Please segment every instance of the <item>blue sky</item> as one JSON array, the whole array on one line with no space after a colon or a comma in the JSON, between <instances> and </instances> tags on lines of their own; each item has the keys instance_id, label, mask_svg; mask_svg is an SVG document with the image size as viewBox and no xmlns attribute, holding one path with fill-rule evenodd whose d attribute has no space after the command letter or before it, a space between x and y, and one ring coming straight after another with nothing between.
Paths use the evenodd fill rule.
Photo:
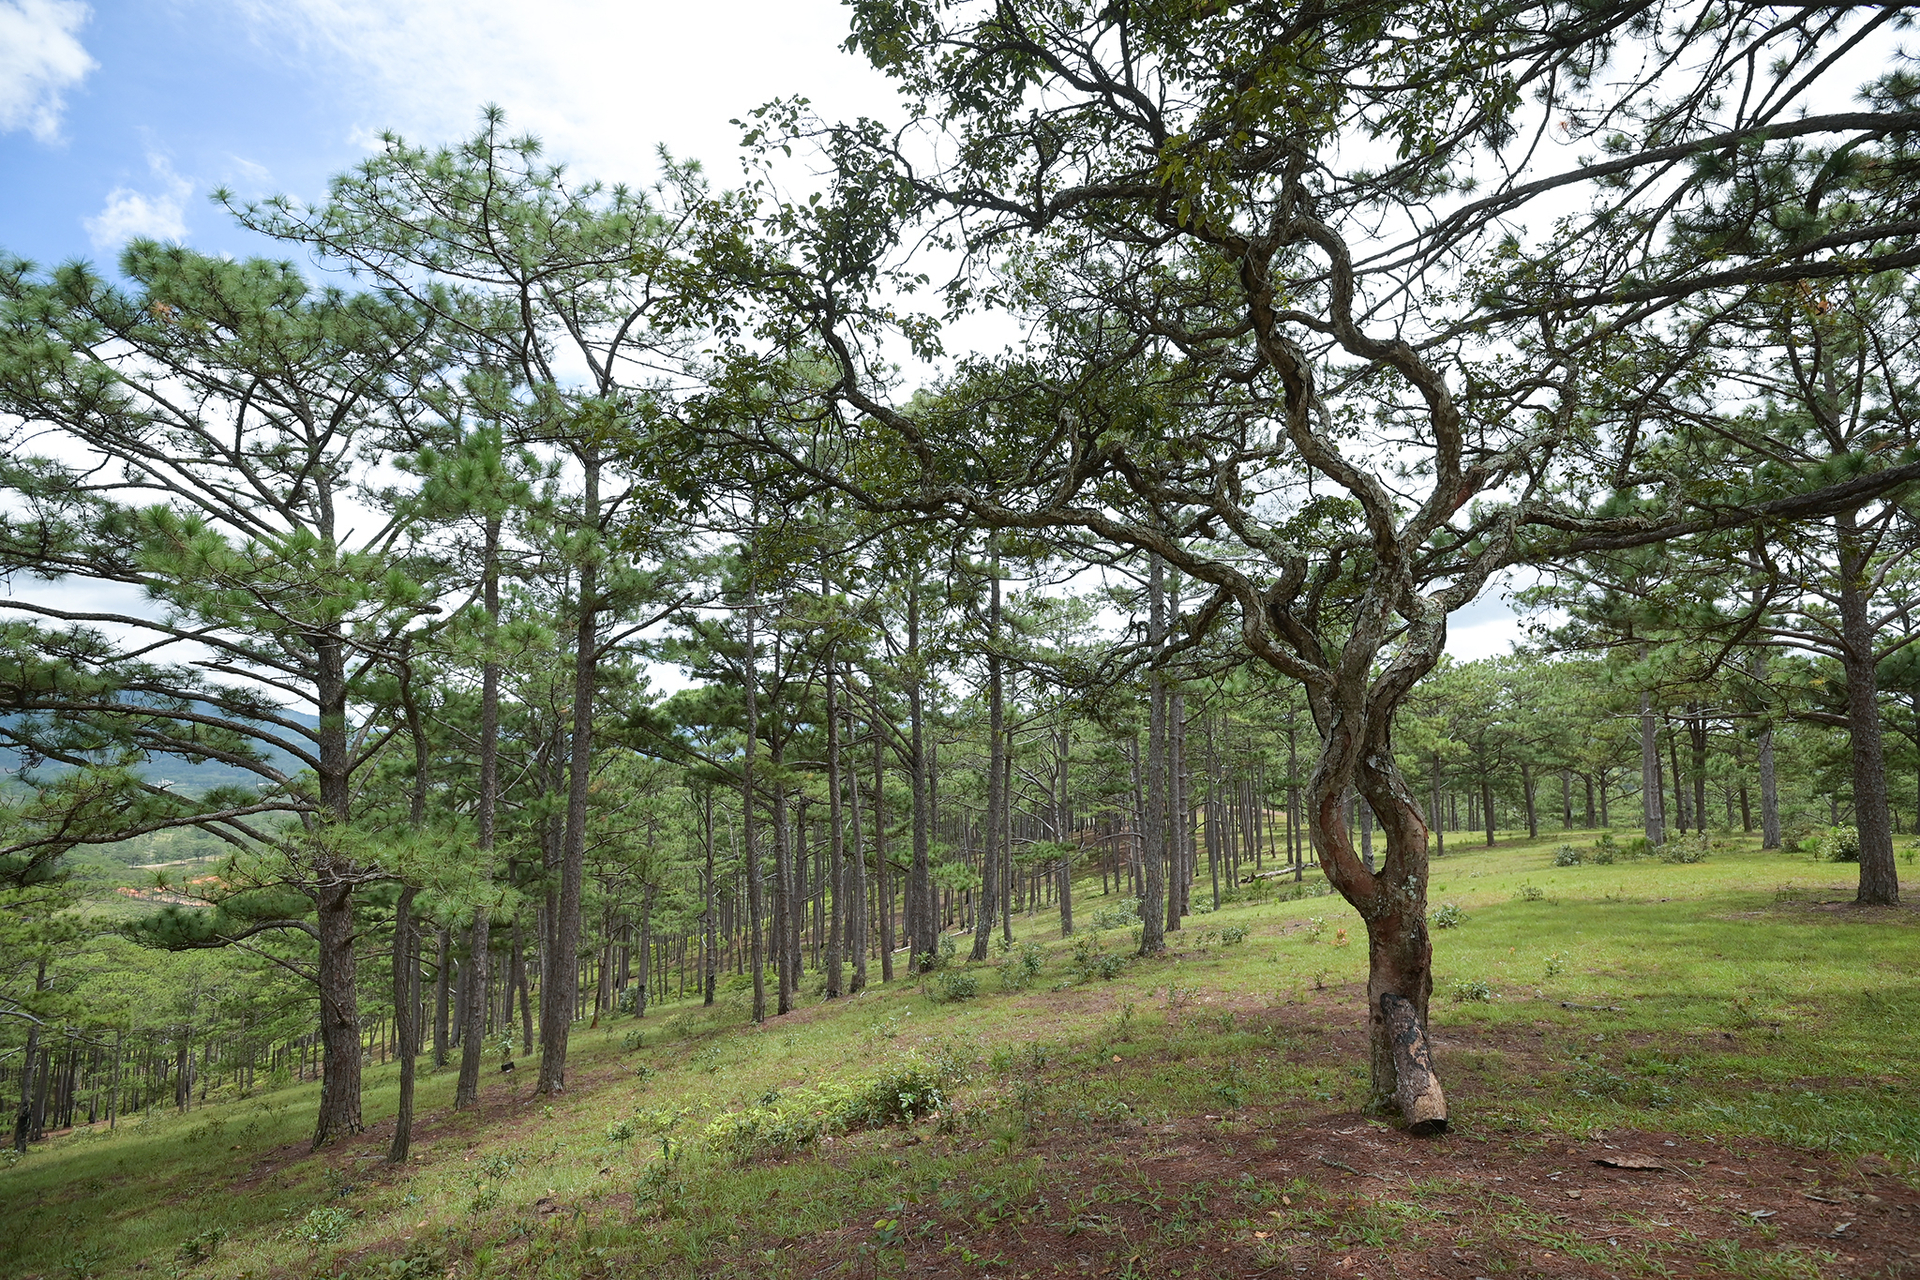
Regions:
<instances>
[{"instance_id":1,"label":"blue sky","mask_svg":"<svg viewBox=\"0 0 1920 1280\"><path fill-rule=\"evenodd\" d=\"M327 177L363 156L380 130L392 128L420 141L449 141L471 129L483 102L500 102L514 125L538 133L581 174L644 183L652 177L656 144L703 159L723 181L736 173L734 118L771 97L804 92L827 114L878 113L891 101L878 76L838 50L846 19L836 0L744 0L721 7L606 0L544 0L540 4L458 0L154 0L88 5L77 0L0 0L0 248L46 263L77 255L110 260L130 233L156 234L212 250L259 251L206 196L223 183L248 196L275 191L317 197Z\"/></svg>"}]
</instances>

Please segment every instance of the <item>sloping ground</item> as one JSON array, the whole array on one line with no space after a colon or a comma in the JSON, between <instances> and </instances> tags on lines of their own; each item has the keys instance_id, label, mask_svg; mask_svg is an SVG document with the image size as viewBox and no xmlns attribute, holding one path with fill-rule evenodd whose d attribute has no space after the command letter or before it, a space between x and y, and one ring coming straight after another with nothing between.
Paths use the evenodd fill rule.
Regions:
<instances>
[{"instance_id":1,"label":"sloping ground","mask_svg":"<svg viewBox=\"0 0 1920 1280\"><path fill-rule=\"evenodd\" d=\"M940 1003L906 983L744 1028L738 997L578 1033L572 1092L550 1102L527 1098L527 1073L489 1076L479 1111L448 1112L451 1071L425 1081L413 1161L396 1170L382 1161L391 1122L391 1077L376 1073L365 1138L310 1156L303 1143L311 1086L95 1137L75 1134L0 1176L0 1273L64 1280L101 1276L477 1280L481 1277L1123 1277L1920 1276L1920 1108L1911 1074L1920 996L1920 932L1913 913L1836 910L1831 870L1736 851L1717 865L1548 869L1547 843L1449 859L1443 869L1469 919L1437 936L1436 1050L1453 1106L1453 1133L1421 1142L1361 1114L1361 947L1336 945L1347 914L1331 899L1240 907L1189 922L1167 958L1133 963L1112 980L1076 980L1070 944L1054 942L1039 980L1013 991L986 967L978 999ZM828 1113L826 1090L903 1074L940 1083L941 1105L915 1123L771 1129L724 1154L707 1136L758 1108L786 1123Z\"/></svg>"}]
</instances>

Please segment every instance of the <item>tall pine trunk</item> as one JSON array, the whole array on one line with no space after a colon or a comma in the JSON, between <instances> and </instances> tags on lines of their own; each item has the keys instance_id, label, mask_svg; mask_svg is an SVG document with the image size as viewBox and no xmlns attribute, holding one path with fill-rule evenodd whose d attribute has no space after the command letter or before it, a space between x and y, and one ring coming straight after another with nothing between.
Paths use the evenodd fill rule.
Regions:
<instances>
[{"instance_id":1,"label":"tall pine trunk","mask_svg":"<svg viewBox=\"0 0 1920 1280\"><path fill-rule=\"evenodd\" d=\"M323 1056L321 1102L312 1146L316 1149L334 1138L350 1136L362 1130L361 1092L362 1056L357 1000L357 959L354 947L353 894L359 879L356 869L334 848L336 833L328 827L344 828L349 816L351 755L347 730L346 646L339 635L330 633L315 637L316 693L319 713L316 734L321 814L311 834L316 838L316 929L318 944L316 968Z\"/></svg>"},{"instance_id":2,"label":"tall pine trunk","mask_svg":"<svg viewBox=\"0 0 1920 1280\"><path fill-rule=\"evenodd\" d=\"M997 549L992 557L988 628L989 739L987 805L980 894L971 959L982 962L988 957L990 934L1001 907L1006 851L1004 846L1006 794L1005 777L1005 715L1002 661L998 650L1001 616L1001 593Z\"/></svg>"},{"instance_id":3,"label":"tall pine trunk","mask_svg":"<svg viewBox=\"0 0 1920 1280\"><path fill-rule=\"evenodd\" d=\"M909 710L912 775L912 859L906 892L907 930L912 949L910 967L913 972L925 971L935 960L939 927L931 882L930 848L932 813L930 768L924 722L923 675L921 668L919 582L916 574L909 584L908 609Z\"/></svg>"},{"instance_id":4,"label":"tall pine trunk","mask_svg":"<svg viewBox=\"0 0 1920 1280\"><path fill-rule=\"evenodd\" d=\"M1163 674L1157 666L1149 667L1149 736L1146 755L1145 806L1142 817L1140 918L1141 928L1140 955L1153 955L1164 949L1169 822L1167 776L1168 702ZM1148 653L1157 660L1166 641L1166 610L1163 563L1158 556L1152 556L1149 569L1149 614Z\"/></svg>"},{"instance_id":5,"label":"tall pine trunk","mask_svg":"<svg viewBox=\"0 0 1920 1280\"><path fill-rule=\"evenodd\" d=\"M392 990L395 1012L395 1028L399 1061L399 1093L395 1129L387 1157L390 1163L403 1164L409 1156L414 1106L416 1057L419 1047L418 995L419 963L415 947L416 930L410 908L419 889L407 884L402 889L397 902L392 959Z\"/></svg>"},{"instance_id":6,"label":"tall pine trunk","mask_svg":"<svg viewBox=\"0 0 1920 1280\"><path fill-rule=\"evenodd\" d=\"M1840 549L1840 600L1843 666L1847 682L1847 716L1851 744L1854 815L1859 838L1859 884L1856 901L1862 905L1896 905L1899 900L1878 696L1873 630L1867 593L1868 554L1858 534L1853 512L1836 517Z\"/></svg>"},{"instance_id":7,"label":"tall pine trunk","mask_svg":"<svg viewBox=\"0 0 1920 1280\"><path fill-rule=\"evenodd\" d=\"M600 516L598 495L600 458L597 446L588 445L583 456L582 535L592 544L580 564L565 824L560 863L560 881L552 926L552 949L540 995L541 1051L535 1091L548 1095L564 1092L568 1040L577 1000L588 799L591 780L593 712L598 673L597 535Z\"/></svg>"},{"instance_id":8,"label":"tall pine trunk","mask_svg":"<svg viewBox=\"0 0 1920 1280\"><path fill-rule=\"evenodd\" d=\"M1640 733L1643 817L1644 834L1649 846L1657 848L1665 843L1665 827L1663 770L1659 758L1657 728L1650 691L1642 691L1640 697ZM1644 663L1647 657L1646 646L1641 647L1641 658Z\"/></svg>"},{"instance_id":9,"label":"tall pine trunk","mask_svg":"<svg viewBox=\"0 0 1920 1280\"><path fill-rule=\"evenodd\" d=\"M757 595L750 576L745 624L744 692L746 727L742 776L742 807L744 858L746 864L749 916L749 959L753 992L751 1018L755 1024L764 1022L767 1010L765 977L764 932L765 904L759 853L755 773L758 733Z\"/></svg>"}]
</instances>

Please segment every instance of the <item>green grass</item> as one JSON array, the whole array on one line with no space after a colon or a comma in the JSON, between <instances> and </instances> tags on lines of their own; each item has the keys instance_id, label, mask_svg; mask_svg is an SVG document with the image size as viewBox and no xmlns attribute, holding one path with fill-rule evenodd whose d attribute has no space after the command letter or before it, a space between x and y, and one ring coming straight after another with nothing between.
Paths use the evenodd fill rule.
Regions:
<instances>
[{"instance_id":1,"label":"green grass","mask_svg":"<svg viewBox=\"0 0 1920 1280\"><path fill-rule=\"evenodd\" d=\"M1436 1231L1417 1195L1375 1201L1364 1214L1314 1200L1273 1210L1274 1186L1167 1187L1091 1145L1091 1135L1127 1125L1151 1156L1157 1125L1206 1122L1249 1152L1270 1141L1239 1116L1348 1113L1365 1098L1364 1061L1325 1034L1359 1035L1366 946L1357 917L1334 896L1276 903L1270 900L1192 917L1165 957L1063 988L1072 950L1043 915L1022 931L1048 948L1043 969L1024 991L981 971L977 998L941 1001L907 981L750 1028L738 989L710 1011L688 1004L652 1010L640 1049L624 1048L632 1019L575 1034L572 1092L544 1106L512 1094L527 1078L488 1078L485 1111L450 1116L451 1070L422 1080L417 1158L396 1172L381 1161L396 1090L391 1066L368 1073L369 1139L306 1155L315 1086L305 1085L48 1142L0 1177L4 1273L52 1277L331 1274L438 1277L456 1260L465 1275L788 1275L821 1248L884 1276L938 1219L976 1234L1043 1219L1121 1260L1148 1245L1122 1236L1110 1203L1150 1205L1156 1249L1201 1247L1221 1233L1254 1248L1256 1218L1367 1247L1408 1247ZM1912 1029L1920 1012L1920 929L1911 913L1820 909L1822 899L1850 899L1852 870L1731 841L1703 863L1553 867L1557 833L1486 850L1456 838L1433 870L1432 903L1458 902L1466 922L1437 932L1434 1028L1457 1131L1526 1145L1532 1136L1637 1127L1881 1156L1909 1172L1920 1160L1920 1112L1910 1080ZM724 1160L700 1140L717 1117L813 1104L797 1090L867 1082L906 1059L950 1081L951 1105L918 1126L844 1132L799 1155ZM1807 1260L1720 1240L1725 1271L1817 1275ZM1058 1160L1102 1189L1069 1204ZM1449 1000L1454 984L1484 984L1491 1000ZM1104 935L1108 952L1130 950L1126 929Z\"/></svg>"}]
</instances>

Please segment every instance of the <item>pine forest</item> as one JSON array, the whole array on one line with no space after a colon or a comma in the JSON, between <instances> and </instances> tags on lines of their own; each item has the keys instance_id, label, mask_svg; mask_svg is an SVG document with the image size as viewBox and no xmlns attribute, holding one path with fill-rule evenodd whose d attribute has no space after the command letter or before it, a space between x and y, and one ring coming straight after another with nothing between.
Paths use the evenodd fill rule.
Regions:
<instances>
[{"instance_id":1,"label":"pine forest","mask_svg":"<svg viewBox=\"0 0 1920 1280\"><path fill-rule=\"evenodd\" d=\"M1222 0L847 0L840 58L888 85L892 115L842 119L778 96L733 123L735 154L659 157L624 183L578 173L502 107L473 105L464 137L370 136L358 161L310 188L213 191L240 255L146 234L96 256L0 262L0 1089L12 1127L0 1173L0 1274L38 1277L953 1276L1904 1276L1920 1236L1920 921L1900 897L1920 841L1920 78L1910 7L1689 2L1405 6ZM1475 626L1512 617L1500 653L1460 646Z\"/></svg>"}]
</instances>

